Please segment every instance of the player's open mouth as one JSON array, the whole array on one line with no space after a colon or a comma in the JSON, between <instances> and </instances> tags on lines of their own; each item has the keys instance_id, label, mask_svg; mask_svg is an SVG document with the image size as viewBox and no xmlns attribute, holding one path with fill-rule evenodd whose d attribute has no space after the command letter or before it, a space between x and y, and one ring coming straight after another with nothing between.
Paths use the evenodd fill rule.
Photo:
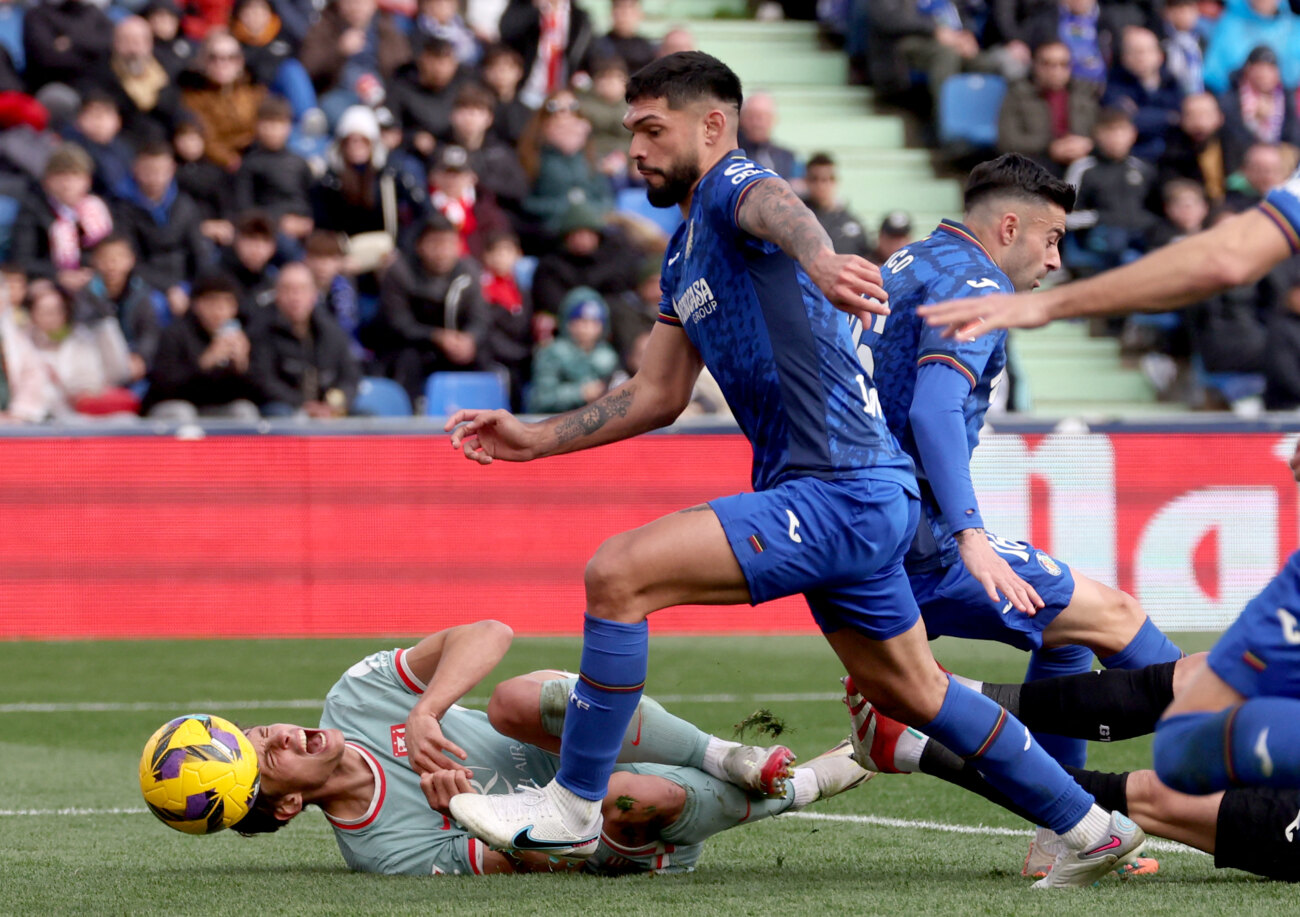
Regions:
<instances>
[{"instance_id":1,"label":"player's open mouth","mask_svg":"<svg viewBox=\"0 0 1300 917\"><path fill-rule=\"evenodd\" d=\"M313 755L318 754L327 748L329 739L325 731L321 730L300 730L300 745L304 754Z\"/></svg>"}]
</instances>

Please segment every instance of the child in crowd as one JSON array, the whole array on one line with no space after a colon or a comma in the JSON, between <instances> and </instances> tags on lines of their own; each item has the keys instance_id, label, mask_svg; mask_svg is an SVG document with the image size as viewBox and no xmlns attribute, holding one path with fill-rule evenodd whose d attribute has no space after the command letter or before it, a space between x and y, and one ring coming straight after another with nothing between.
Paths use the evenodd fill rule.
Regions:
<instances>
[{"instance_id":1,"label":"child in crowd","mask_svg":"<svg viewBox=\"0 0 1300 917\"><path fill-rule=\"evenodd\" d=\"M335 233L323 230L315 230L307 238L305 244L305 262L320 293L321 303L350 337L353 355L364 361L370 355L360 341L359 333L366 321L374 319L374 313L367 317L361 314L359 297L354 283L342 272L345 261L345 251L340 237Z\"/></svg>"},{"instance_id":2,"label":"child in crowd","mask_svg":"<svg viewBox=\"0 0 1300 917\"><path fill-rule=\"evenodd\" d=\"M589 287L579 287L569 292L562 302L561 311L564 320L561 334L555 341L538 351L533 361L532 381L528 399L530 412L551 414L575 409L591 403L606 393L609 381L619 367L619 358L613 348L604 340L608 309L601 295Z\"/></svg>"},{"instance_id":3,"label":"child in crowd","mask_svg":"<svg viewBox=\"0 0 1300 917\"><path fill-rule=\"evenodd\" d=\"M530 374L534 343L531 298L518 286L516 270L522 254L518 237L508 231L498 231L487 235L483 248L482 261L484 270L481 281L484 299L490 309L491 316L485 344L490 361L504 367L509 372L512 409L522 410L522 392Z\"/></svg>"},{"instance_id":4,"label":"child in crowd","mask_svg":"<svg viewBox=\"0 0 1300 917\"><path fill-rule=\"evenodd\" d=\"M177 125L173 138L173 146L177 163L176 179L179 189L191 197L201 212L201 233L214 244L220 246L229 245L234 238L234 227L227 215L233 210L230 189L230 177L224 170L206 157L206 146L201 127L196 122L187 120Z\"/></svg>"},{"instance_id":5,"label":"child in crowd","mask_svg":"<svg viewBox=\"0 0 1300 917\"><path fill-rule=\"evenodd\" d=\"M286 148L292 128L292 112L288 102L277 96L268 96L258 107L255 130L255 142L242 159L235 181L234 199L237 212L244 212L256 208L262 210L269 216L280 233L297 240L305 239L313 228L311 205L312 172L306 161Z\"/></svg>"},{"instance_id":6,"label":"child in crowd","mask_svg":"<svg viewBox=\"0 0 1300 917\"><path fill-rule=\"evenodd\" d=\"M165 298L135 273L136 257L129 241L123 235L110 235L97 245L91 255L95 274L87 288L88 292L102 300L116 317L130 352L130 382L137 382L146 376L156 354L163 319L169 318Z\"/></svg>"}]
</instances>

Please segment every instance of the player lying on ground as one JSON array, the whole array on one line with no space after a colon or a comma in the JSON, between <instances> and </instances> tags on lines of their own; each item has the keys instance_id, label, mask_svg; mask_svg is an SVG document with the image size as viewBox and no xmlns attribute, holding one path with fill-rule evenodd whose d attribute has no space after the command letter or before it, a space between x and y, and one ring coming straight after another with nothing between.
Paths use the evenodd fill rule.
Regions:
<instances>
[{"instance_id":1,"label":"player lying on ground","mask_svg":"<svg viewBox=\"0 0 1300 917\"><path fill-rule=\"evenodd\" d=\"M1181 652L1158 629L1131 596L1093 580L1029 544L986 534L969 467L994 388L1006 367L1005 331L989 334L972 343L945 338L917 315L918 306L952 298L981 298L993 293L1030 290L1061 264L1058 247L1076 191L1024 156L1008 154L976 166L965 185L963 222L945 220L928 237L898 250L881 268L892 314L875 318L862 334L858 352L874 366L881 403L891 430L916 464L923 517L904 563L929 636L945 635L999 641L1033 652L1025 680L1090 671L1094 652L1107 668L1133 669L1180 658ZM1045 748L1064 764L1084 766L1086 741L1038 735Z\"/></svg>"},{"instance_id":2,"label":"player lying on ground","mask_svg":"<svg viewBox=\"0 0 1300 917\"><path fill-rule=\"evenodd\" d=\"M552 779L557 763L554 756L573 679L556 672L533 673L501 683L493 693L486 713L454 705L501 660L512 639L509 627L488 620L435 633L409 649L374 653L349 668L328 693L318 730L283 723L244 730L258 755L261 785L253 811L233 827L246 835L278 830L309 804L322 808L346 861L354 870L394 874L475 874L567 868L552 856L520 849L507 855L490 850L449 818L448 801L458 793L503 793ZM763 770L770 760L784 765L787 756L711 737L643 697L623 746L622 764L611 779L600 846L585 868L602 873L691 870L704 840L722 830L771 817L854 787L871 776L849 758L849 744L794 769L778 798L756 796L754 788L777 778Z\"/></svg>"},{"instance_id":3,"label":"player lying on ground","mask_svg":"<svg viewBox=\"0 0 1300 917\"><path fill-rule=\"evenodd\" d=\"M1116 774L1066 768L1104 806L1128 815L1150 834L1175 840L1212 854L1217 868L1235 868L1284 881L1300 881L1300 790L1255 787L1237 788L1202 796L1183 794L1163 784L1152 769ZM1084 740L1114 741L1152 733L1162 712L1185 691L1206 666L1207 653L1131 671L1110 671L1052 678L1021 685L963 681L1003 705L1032 729L1049 729ZM974 767L923 734L881 716L855 693L850 681L846 686L856 757L874 771L893 773L924 772L984 795L1005 808L1015 806L985 783ZM1024 875L1041 876L1051 868L1057 842L1051 832L1040 829L1026 859Z\"/></svg>"},{"instance_id":4,"label":"player lying on ground","mask_svg":"<svg viewBox=\"0 0 1300 917\"><path fill-rule=\"evenodd\" d=\"M1253 599L1219 640L1194 684L1169 707L1157 728L1154 749L1155 770L1166 784L1189 793L1205 793L1240 785L1300 787L1300 555L1293 553L1280 573ZM1258 206L1120 268L1031 296L1022 293L938 304L919 310L933 326L948 326L946 333L969 340L996 328L1034 327L1059 318L1143 311L1159 312L1182 307L1234 286L1254 282L1290 255L1300 252L1300 173L1299 169L1286 182L1269 192ZM1291 461L1292 470L1300 474L1299 450Z\"/></svg>"},{"instance_id":5,"label":"player lying on ground","mask_svg":"<svg viewBox=\"0 0 1300 917\"><path fill-rule=\"evenodd\" d=\"M582 856L596 846L609 774L647 676L647 617L658 609L685 604L753 604L802 593L828 641L861 689L892 716L925 729L964 755L976 757L988 778L1065 838L1069 846L1042 887L1089 884L1140 848L1141 832L1129 819L1103 811L998 705L950 680L935 666L901 560L919 524L918 492L911 463L888 431L870 374L860 363L845 315L886 312L878 269L858 257L836 255L825 230L784 180L736 149L741 82L725 64L699 51L663 56L631 77L627 90L630 155L645 177L652 204L679 207L685 219L665 252L660 312L637 376L578 411L528 424L504 411L460 411L448 420L453 445L475 462L526 461L626 439L670 423L685 409L702 365L708 366L754 450L753 490L670 515L604 542L585 570L586 612L579 682L569 701L557 777L540 790L497 796L458 795L450 803L457 820L498 849L548 842L556 854Z\"/></svg>"}]
</instances>

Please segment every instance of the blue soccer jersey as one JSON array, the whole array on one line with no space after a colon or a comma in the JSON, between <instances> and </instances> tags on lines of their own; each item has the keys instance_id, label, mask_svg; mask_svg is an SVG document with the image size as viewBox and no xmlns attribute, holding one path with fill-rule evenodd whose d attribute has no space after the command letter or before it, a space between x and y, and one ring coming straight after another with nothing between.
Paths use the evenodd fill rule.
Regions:
<instances>
[{"instance_id":1,"label":"blue soccer jersey","mask_svg":"<svg viewBox=\"0 0 1300 917\"><path fill-rule=\"evenodd\" d=\"M736 223L736 213L747 192L757 183L777 176L736 150L713 167L697 185L686 221L674 235L663 262L659 322L683 328L721 388L739 425L753 446L752 484L756 490L770 489L788 478L806 476L829 479L874 477L894 481L915 492L911 461L898 447L884 422L871 376L857 358L848 317L833 307L795 261L774 245L746 233Z\"/></svg>"},{"instance_id":2,"label":"blue soccer jersey","mask_svg":"<svg viewBox=\"0 0 1300 917\"><path fill-rule=\"evenodd\" d=\"M956 374L970 390L962 406L965 438L949 446L967 464L976 445L993 386L1005 367L1005 331L999 330L967 343L943 337L941 329L931 327L915 313L918 306L946 300L1014 291L1011 282L972 233L962 224L946 220L926 238L895 253L881 268L892 314L876 320L861 332L860 349L869 352L881 402L890 429L915 463L922 486L923 522L908 558L909 570L951 565L958 555L952 520L946 521L930 486L910 417L919 372L932 363ZM969 521L980 524L974 507L967 509Z\"/></svg>"}]
</instances>

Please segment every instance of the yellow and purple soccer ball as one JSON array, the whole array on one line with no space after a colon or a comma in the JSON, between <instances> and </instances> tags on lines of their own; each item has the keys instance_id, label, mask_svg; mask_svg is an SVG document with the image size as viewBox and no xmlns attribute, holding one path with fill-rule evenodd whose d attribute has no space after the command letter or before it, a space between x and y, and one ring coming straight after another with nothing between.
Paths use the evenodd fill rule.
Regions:
<instances>
[{"instance_id":1,"label":"yellow and purple soccer ball","mask_svg":"<svg viewBox=\"0 0 1300 917\"><path fill-rule=\"evenodd\" d=\"M259 788L259 768L255 750L239 728L221 717L203 714L187 714L171 720L159 728L145 744L139 767L140 786L146 803L157 818L170 827L186 833L200 835L218 832L240 821L252 806Z\"/></svg>"}]
</instances>

